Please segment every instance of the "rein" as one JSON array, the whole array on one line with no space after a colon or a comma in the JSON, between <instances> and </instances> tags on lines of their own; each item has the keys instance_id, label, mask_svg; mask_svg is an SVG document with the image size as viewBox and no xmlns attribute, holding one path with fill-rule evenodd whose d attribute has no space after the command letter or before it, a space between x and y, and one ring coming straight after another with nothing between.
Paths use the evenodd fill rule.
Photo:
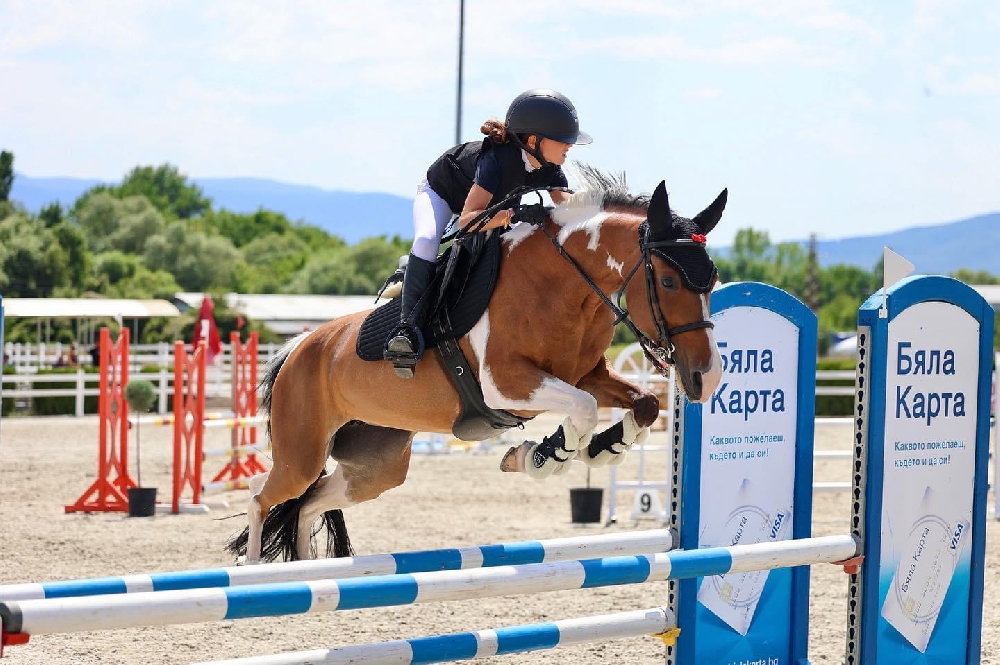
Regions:
<instances>
[{"instance_id":1,"label":"rein","mask_svg":"<svg viewBox=\"0 0 1000 665\"><path fill-rule=\"evenodd\" d=\"M530 193L537 193L543 191L559 191L573 193L570 189L562 187L535 187L524 185L514 189L506 196L495 204L488 207L463 227L445 234L441 242L454 241L460 241L476 233L480 232L492 217L515 201L519 202L522 197ZM541 197L539 193L539 201L541 204Z\"/></svg>"},{"instance_id":2,"label":"rein","mask_svg":"<svg viewBox=\"0 0 1000 665\"><path fill-rule=\"evenodd\" d=\"M617 303L613 302L573 258L569 255L558 241L545 227L540 225L541 230L552 243L561 256L571 264L591 289L616 316L614 324L624 323L636 338L647 359L664 375L667 366L675 364L673 337L692 330L715 328L710 320L697 321L670 328L661 313L651 257L654 252L662 248L688 246L694 244L703 244L703 240L683 239L649 242L644 237L648 232L648 225L640 240L641 256L628 274L618 292ZM628 285L639 269L640 265L645 265L646 292L651 315L657 330L657 337L655 341L638 328L631 318L629 311L621 305L621 300ZM648 221L639 227L641 231Z\"/></svg>"},{"instance_id":3,"label":"rein","mask_svg":"<svg viewBox=\"0 0 1000 665\"><path fill-rule=\"evenodd\" d=\"M591 289L616 316L614 324L624 323L635 337L646 357L660 373L665 375L667 367L675 364L673 337L694 330L715 328L710 320L697 321L670 328L661 313L651 255L665 248L705 244L703 236L651 242L645 239L649 232L647 219L640 227L640 258L629 272L617 294L617 303L609 298L549 231L542 224L538 226L563 258L567 260ZM646 293L651 316L657 331L657 337L655 341L638 328L627 309L621 305L621 300L628 285L641 266L645 266ZM442 242L452 240L459 242L480 231L495 214L528 193L537 193L541 191L572 191L565 188L521 186L515 189L500 201L484 210L465 226L445 235Z\"/></svg>"}]
</instances>

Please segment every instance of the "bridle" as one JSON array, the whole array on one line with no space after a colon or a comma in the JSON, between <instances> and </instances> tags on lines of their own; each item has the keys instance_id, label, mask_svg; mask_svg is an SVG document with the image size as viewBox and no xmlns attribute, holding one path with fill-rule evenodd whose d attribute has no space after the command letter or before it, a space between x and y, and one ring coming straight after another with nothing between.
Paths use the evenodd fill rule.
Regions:
<instances>
[{"instance_id":1,"label":"bridle","mask_svg":"<svg viewBox=\"0 0 1000 665\"><path fill-rule=\"evenodd\" d=\"M715 328L711 320L701 320L673 327L669 327L661 312L651 256L664 248L703 245L704 241L691 238L657 241L648 241L648 220L640 224L640 257L629 272L617 294L616 302L612 302L574 259L569 255L558 241L544 226L540 227L562 256L569 261L592 290L616 315L614 324L623 323L635 336L647 359L660 374L666 375L669 365L675 365L673 337L694 330ZM638 328L627 309L620 304L630 280L636 275L640 266L645 267L647 301L658 336L655 341Z\"/></svg>"},{"instance_id":2,"label":"bridle","mask_svg":"<svg viewBox=\"0 0 1000 665\"><path fill-rule=\"evenodd\" d=\"M639 225L639 241L640 257L629 272L617 294L616 302L610 299L576 261L565 250L560 242L541 224L539 228L552 243L561 256L571 264L591 289L616 316L614 324L623 323L636 338L646 357L660 374L666 375L669 366L675 364L673 338L688 331L715 328L711 320L701 320L670 328L661 312L652 259L653 254L665 255L664 249L680 247L702 246L706 243L704 236L697 235L687 238L651 241L648 218ZM647 301L657 333L656 341L647 335L634 323L628 310L621 305L621 300L630 281L636 274L640 266L644 266L645 270ZM569 191L564 188L535 188L521 187L496 204L490 207L453 235L454 240L459 241L477 231L497 212L513 200L518 199L526 193L546 190Z\"/></svg>"}]
</instances>

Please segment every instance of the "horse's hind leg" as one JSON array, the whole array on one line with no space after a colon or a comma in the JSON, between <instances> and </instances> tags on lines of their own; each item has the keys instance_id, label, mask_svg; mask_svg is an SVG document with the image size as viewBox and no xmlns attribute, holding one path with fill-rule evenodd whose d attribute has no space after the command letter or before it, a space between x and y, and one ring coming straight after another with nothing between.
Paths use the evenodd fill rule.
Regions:
<instances>
[{"instance_id":1,"label":"horse's hind leg","mask_svg":"<svg viewBox=\"0 0 1000 665\"><path fill-rule=\"evenodd\" d=\"M327 555L344 556L349 554L350 547L340 510L375 498L404 481L408 470L413 432L371 425L358 421L350 421L334 434L331 455L338 463L334 472L319 479L308 491L300 510L296 546L297 558L312 558L312 528L316 519L323 516L328 534Z\"/></svg>"},{"instance_id":2,"label":"horse's hind leg","mask_svg":"<svg viewBox=\"0 0 1000 665\"><path fill-rule=\"evenodd\" d=\"M249 564L281 557L290 558L296 551L296 535L299 509L308 499L307 491L320 479L328 454L333 427L329 430L314 422L303 428L295 420L279 423L275 417L272 422L273 465L269 472L255 476L249 483L251 495L248 508L248 528L229 541L228 550L238 557L245 550ZM289 447L290 441L296 444L294 448Z\"/></svg>"},{"instance_id":3,"label":"horse's hind leg","mask_svg":"<svg viewBox=\"0 0 1000 665\"><path fill-rule=\"evenodd\" d=\"M325 513L346 509L353 504L347 493L348 485L342 465L338 464L333 473L320 477L308 492L308 496L299 511L296 543L296 554L298 559L308 559L316 557L312 546L312 529L316 519ZM336 556L345 556L350 554L350 546L344 530L343 534L334 534L335 542L328 545L328 554ZM331 520L339 519L331 515Z\"/></svg>"},{"instance_id":4,"label":"horse's hind leg","mask_svg":"<svg viewBox=\"0 0 1000 665\"><path fill-rule=\"evenodd\" d=\"M260 504L257 499L268 477L269 471L256 475L248 480L248 486L251 496L248 509L248 520L249 524L248 533L246 563L251 564L259 563L261 546L263 520L264 516L261 512Z\"/></svg>"}]
</instances>

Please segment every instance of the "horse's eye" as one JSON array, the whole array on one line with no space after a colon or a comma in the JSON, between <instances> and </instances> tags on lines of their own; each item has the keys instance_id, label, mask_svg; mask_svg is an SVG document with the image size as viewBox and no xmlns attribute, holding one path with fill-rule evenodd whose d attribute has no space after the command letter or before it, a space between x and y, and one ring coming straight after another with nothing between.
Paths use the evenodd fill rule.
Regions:
<instances>
[{"instance_id":1,"label":"horse's eye","mask_svg":"<svg viewBox=\"0 0 1000 665\"><path fill-rule=\"evenodd\" d=\"M666 289L671 290L676 290L676 285L675 280L671 277L662 277L660 280L661 285Z\"/></svg>"}]
</instances>

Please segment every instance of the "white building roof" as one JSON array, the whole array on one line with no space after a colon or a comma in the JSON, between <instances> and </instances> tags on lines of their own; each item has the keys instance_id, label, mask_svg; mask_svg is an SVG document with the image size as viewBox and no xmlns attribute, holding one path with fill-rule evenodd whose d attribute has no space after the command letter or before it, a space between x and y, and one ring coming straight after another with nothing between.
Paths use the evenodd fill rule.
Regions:
<instances>
[{"instance_id":1,"label":"white building roof","mask_svg":"<svg viewBox=\"0 0 1000 665\"><path fill-rule=\"evenodd\" d=\"M1000 285L971 285L994 309L1000 311Z\"/></svg>"},{"instance_id":2,"label":"white building roof","mask_svg":"<svg viewBox=\"0 0 1000 665\"><path fill-rule=\"evenodd\" d=\"M130 318L177 317L180 313L176 306L169 301L158 299L139 300L123 299L81 298L3 298L4 317L59 318L113 318L117 317Z\"/></svg>"},{"instance_id":3,"label":"white building roof","mask_svg":"<svg viewBox=\"0 0 1000 665\"><path fill-rule=\"evenodd\" d=\"M372 309L383 302L376 303L374 296L295 295L277 294L231 294L226 295L227 306L249 318L267 323L268 327L281 334L288 334L300 332L306 327L314 328L318 324L352 313ZM195 310L201 306L204 294L188 292L177 294L176 298Z\"/></svg>"}]
</instances>

